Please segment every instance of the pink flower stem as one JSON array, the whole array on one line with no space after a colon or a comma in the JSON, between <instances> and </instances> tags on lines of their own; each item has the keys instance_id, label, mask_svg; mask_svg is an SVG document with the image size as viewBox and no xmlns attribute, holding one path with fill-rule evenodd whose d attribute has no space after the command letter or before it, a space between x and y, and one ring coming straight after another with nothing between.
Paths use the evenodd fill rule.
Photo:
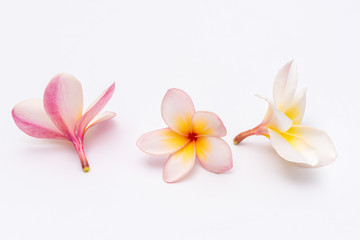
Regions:
<instances>
[{"instance_id":1,"label":"pink flower stem","mask_svg":"<svg viewBox=\"0 0 360 240\"><path fill-rule=\"evenodd\" d=\"M266 127L263 125L261 124L256 127L243 132L237 135L233 140L234 144L236 145L243 141L246 138L253 135L261 135L268 136L268 131Z\"/></svg>"},{"instance_id":2,"label":"pink flower stem","mask_svg":"<svg viewBox=\"0 0 360 240\"><path fill-rule=\"evenodd\" d=\"M84 151L83 147L83 143L81 142L74 142L74 146L77 152L81 162L82 167L84 172L88 172L89 170L89 165L86 157Z\"/></svg>"}]
</instances>

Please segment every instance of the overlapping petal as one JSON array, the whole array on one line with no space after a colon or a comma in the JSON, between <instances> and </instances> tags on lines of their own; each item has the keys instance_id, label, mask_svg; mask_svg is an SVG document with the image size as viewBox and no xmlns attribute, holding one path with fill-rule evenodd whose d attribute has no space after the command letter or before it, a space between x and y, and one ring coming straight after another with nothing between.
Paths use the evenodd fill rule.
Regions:
<instances>
[{"instance_id":1,"label":"overlapping petal","mask_svg":"<svg viewBox=\"0 0 360 240\"><path fill-rule=\"evenodd\" d=\"M116 115L116 113L108 111L101 113L95 116L90 122L87 126L84 131L85 132L90 128L98 124L107 120L109 120L115 117Z\"/></svg>"},{"instance_id":2,"label":"overlapping petal","mask_svg":"<svg viewBox=\"0 0 360 240\"><path fill-rule=\"evenodd\" d=\"M276 75L273 87L273 97L276 108L277 107L281 110L287 107L289 103L291 103L295 93L297 85L297 80L298 76L297 71L297 65L294 61L290 61L282 67Z\"/></svg>"},{"instance_id":3,"label":"overlapping petal","mask_svg":"<svg viewBox=\"0 0 360 240\"><path fill-rule=\"evenodd\" d=\"M44 95L44 107L47 114L60 131L70 139L75 138L75 125L78 120L81 117L83 109L83 97L81 84L76 78L69 74L63 73L55 76L46 87Z\"/></svg>"},{"instance_id":4,"label":"overlapping petal","mask_svg":"<svg viewBox=\"0 0 360 240\"><path fill-rule=\"evenodd\" d=\"M17 126L24 132L29 135L33 137L39 138L58 139L67 139L67 137L61 132L58 129L50 119L45 112L42 99L31 99L22 102L18 104L13 108L12 113L13 118Z\"/></svg>"},{"instance_id":5,"label":"overlapping petal","mask_svg":"<svg viewBox=\"0 0 360 240\"><path fill-rule=\"evenodd\" d=\"M211 112L200 111L196 112L195 112L192 118L192 133L197 135L200 136L212 136L221 137L225 136L227 132L225 126L217 115Z\"/></svg>"},{"instance_id":6,"label":"overlapping petal","mask_svg":"<svg viewBox=\"0 0 360 240\"><path fill-rule=\"evenodd\" d=\"M84 132L85 130L88 125L93 119L104 107L108 102L112 96L114 92L115 88L115 83L113 83L110 87L103 92L89 107L77 122L76 125L76 130L80 137Z\"/></svg>"},{"instance_id":7,"label":"overlapping petal","mask_svg":"<svg viewBox=\"0 0 360 240\"><path fill-rule=\"evenodd\" d=\"M271 100L268 99L264 97L257 95L259 97L263 99L268 102L269 105L268 110L262 123L262 125L264 125L269 128L277 130L282 132L286 131L290 128L292 124L292 120L288 118L285 114L275 107Z\"/></svg>"},{"instance_id":8,"label":"overlapping petal","mask_svg":"<svg viewBox=\"0 0 360 240\"><path fill-rule=\"evenodd\" d=\"M296 95L289 106L288 107L284 112L292 121L293 119L293 125L297 125L301 123L304 116L305 109L306 105L306 89L303 89L301 92Z\"/></svg>"},{"instance_id":9,"label":"overlapping petal","mask_svg":"<svg viewBox=\"0 0 360 240\"><path fill-rule=\"evenodd\" d=\"M179 89L173 89L168 90L163 99L161 108L162 116L165 122L169 127L171 129L179 133L184 135L188 135L191 131L191 123L192 117L195 112L195 108L191 99L185 92Z\"/></svg>"},{"instance_id":10,"label":"overlapping petal","mask_svg":"<svg viewBox=\"0 0 360 240\"><path fill-rule=\"evenodd\" d=\"M183 177L193 168L196 156L195 153L195 148L193 140L184 147L170 156L165 165L163 173L163 177L164 181L169 183L174 182L179 180Z\"/></svg>"},{"instance_id":11,"label":"overlapping petal","mask_svg":"<svg viewBox=\"0 0 360 240\"><path fill-rule=\"evenodd\" d=\"M190 140L186 137L173 131L168 128L157 130L145 134L140 137L137 142L137 146L143 151L149 154L156 155L165 155L174 153L187 144Z\"/></svg>"},{"instance_id":12,"label":"overlapping petal","mask_svg":"<svg viewBox=\"0 0 360 240\"><path fill-rule=\"evenodd\" d=\"M319 162L319 158L317 154L316 149L307 142L305 140L303 137L288 133L280 133L276 131L269 129L269 135L273 146L276 151L280 156L286 160L291 162L298 163L310 166L316 166Z\"/></svg>"},{"instance_id":13,"label":"overlapping petal","mask_svg":"<svg viewBox=\"0 0 360 240\"><path fill-rule=\"evenodd\" d=\"M233 165L232 159L232 155L231 150L229 146L223 139L215 137L210 137L200 137L196 140L195 144L196 148L196 155L200 162L208 171L216 173L222 173L227 171L231 169Z\"/></svg>"},{"instance_id":14,"label":"overlapping petal","mask_svg":"<svg viewBox=\"0 0 360 240\"><path fill-rule=\"evenodd\" d=\"M312 127L305 126L299 125L295 125L290 128L288 132L295 135L300 136L310 145L315 149L318 157L318 162L317 167L323 166L332 163L336 159L337 153L334 144L330 138L325 132Z\"/></svg>"}]
</instances>

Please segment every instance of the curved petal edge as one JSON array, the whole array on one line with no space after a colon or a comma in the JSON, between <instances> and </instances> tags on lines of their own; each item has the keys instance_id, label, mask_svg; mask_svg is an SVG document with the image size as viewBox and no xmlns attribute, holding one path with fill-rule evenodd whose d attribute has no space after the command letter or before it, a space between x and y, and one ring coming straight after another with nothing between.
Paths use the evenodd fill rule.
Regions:
<instances>
[{"instance_id":1,"label":"curved petal edge","mask_svg":"<svg viewBox=\"0 0 360 240\"><path fill-rule=\"evenodd\" d=\"M17 126L25 133L30 136L38 138L57 139L62 139L67 140L67 137L60 132L47 115L44 109L42 99L29 99L18 104L13 108L12 113L13 118Z\"/></svg>"}]
</instances>

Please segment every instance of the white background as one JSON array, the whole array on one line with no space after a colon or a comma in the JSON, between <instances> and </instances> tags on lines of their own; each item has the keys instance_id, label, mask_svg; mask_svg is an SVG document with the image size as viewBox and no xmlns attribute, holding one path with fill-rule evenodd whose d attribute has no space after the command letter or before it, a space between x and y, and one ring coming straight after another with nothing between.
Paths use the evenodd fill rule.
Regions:
<instances>
[{"instance_id":1,"label":"white background","mask_svg":"<svg viewBox=\"0 0 360 240\"><path fill-rule=\"evenodd\" d=\"M359 70L360 58L360 5L358 0L328 1L189 1L103 1L99 0L73 1L1 1L0 8L1 149L0 164L0 239L208 239L360 239L360 130ZM175 184L165 184L161 176L166 157L152 157L142 152L134 145L140 134L166 126L160 115L160 105L165 92L172 87L182 88L191 96L197 109L218 113L229 133L225 138L233 150L234 168L227 173L218 175L208 172L198 164L188 177ZM265 137L252 137L236 147L231 142L235 135L256 125L261 121L268 105L252 95L256 93L271 97L273 80L277 71L292 58L297 60L299 72L299 89L308 87L307 106L304 123L325 130L333 140L338 152L338 159L331 165L316 169L307 169L289 164L278 156ZM117 82L115 94L105 109L117 112L116 118L89 131L85 137L85 149L90 165L90 173L83 173L77 155L70 143L32 138L19 131L9 114L15 104L28 98L41 97L48 81L58 72L69 72L82 82L86 106L113 82Z\"/></svg>"}]
</instances>

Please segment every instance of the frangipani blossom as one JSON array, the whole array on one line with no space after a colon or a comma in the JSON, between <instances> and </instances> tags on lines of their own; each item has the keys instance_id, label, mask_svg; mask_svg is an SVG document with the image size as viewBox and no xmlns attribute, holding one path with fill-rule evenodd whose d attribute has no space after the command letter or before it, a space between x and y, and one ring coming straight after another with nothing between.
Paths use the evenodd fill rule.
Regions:
<instances>
[{"instance_id":1,"label":"frangipani blossom","mask_svg":"<svg viewBox=\"0 0 360 240\"><path fill-rule=\"evenodd\" d=\"M241 133L234 138L234 143L238 144L247 137L253 135L263 135L269 138L275 151L283 158L288 161L304 166L311 167L319 167L329 164L335 160L337 156L335 148L331 140L326 133L318 129L302 125L301 124L304 114L306 102L306 89L295 95L297 84L297 67L295 61L291 61L280 69L275 79L273 90L273 94L274 102L268 99L261 97L267 101L269 105L268 110L264 119L257 127Z\"/></svg>"},{"instance_id":2,"label":"frangipani blossom","mask_svg":"<svg viewBox=\"0 0 360 240\"><path fill-rule=\"evenodd\" d=\"M81 84L76 78L69 74L61 73L53 77L47 86L44 93L43 99L29 99L18 104L13 108L12 113L13 118L17 126L24 132L32 137L50 139L57 139L66 140L72 142L80 158L84 172L89 171L89 165L86 158L83 147L83 141L85 132L90 128L97 124L115 117L116 114L112 112L99 113L111 98L114 92L115 86L115 82L98 97L83 114L83 96Z\"/></svg>"},{"instance_id":3,"label":"frangipani blossom","mask_svg":"<svg viewBox=\"0 0 360 240\"><path fill-rule=\"evenodd\" d=\"M163 178L166 183L174 182L182 178L193 168L196 158L198 159L204 168L211 172L218 173L226 172L232 168L232 154L230 148L226 142L220 138L226 135L226 129L222 122L216 114L210 112L200 111L196 111L191 99L184 91L177 89L169 89L166 94L162 102L161 110L163 119L169 127L144 134L137 140L137 146L146 153L153 155L170 155L165 165L163 172Z\"/></svg>"}]
</instances>

